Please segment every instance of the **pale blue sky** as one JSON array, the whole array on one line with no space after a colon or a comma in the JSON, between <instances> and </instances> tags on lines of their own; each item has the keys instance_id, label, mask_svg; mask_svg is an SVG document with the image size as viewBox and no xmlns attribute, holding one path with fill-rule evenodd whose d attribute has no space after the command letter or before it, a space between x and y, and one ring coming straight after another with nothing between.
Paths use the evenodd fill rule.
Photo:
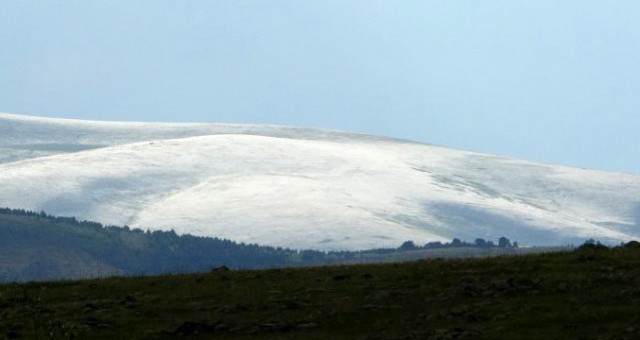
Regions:
<instances>
[{"instance_id":1,"label":"pale blue sky","mask_svg":"<svg viewBox=\"0 0 640 340\"><path fill-rule=\"evenodd\" d=\"M435 144L566 165L640 173L640 1L536 0L529 1L447 0L434 1L272 0L178 1L0 0L0 111L48 116L109 120L188 121L283 124L344 129L406 138Z\"/></svg>"}]
</instances>

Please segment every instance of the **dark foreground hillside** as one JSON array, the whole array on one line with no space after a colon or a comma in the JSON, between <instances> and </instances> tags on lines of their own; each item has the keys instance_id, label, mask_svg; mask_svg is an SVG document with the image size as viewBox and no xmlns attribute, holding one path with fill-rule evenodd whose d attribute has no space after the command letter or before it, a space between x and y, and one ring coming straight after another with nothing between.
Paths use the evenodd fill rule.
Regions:
<instances>
[{"instance_id":1,"label":"dark foreground hillside","mask_svg":"<svg viewBox=\"0 0 640 340\"><path fill-rule=\"evenodd\" d=\"M144 338L287 339L621 339L640 339L640 249L631 247L608 250L593 246L571 252L480 259L430 260L399 264L362 265L252 271L217 271L201 274L136 278L117 278L74 282L18 284L0 286L0 339L39 338L140 339Z\"/></svg>"}]
</instances>

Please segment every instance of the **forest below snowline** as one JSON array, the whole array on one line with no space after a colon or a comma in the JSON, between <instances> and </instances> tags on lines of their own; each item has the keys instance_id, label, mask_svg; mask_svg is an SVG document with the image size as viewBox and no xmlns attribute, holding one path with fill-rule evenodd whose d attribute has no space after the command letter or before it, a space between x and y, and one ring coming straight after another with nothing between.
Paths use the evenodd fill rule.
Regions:
<instances>
[{"instance_id":1,"label":"forest below snowline","mask_svg":"<svg viewBox=\"0 0 640 340\"><path fill-rule=\"evenodd\" d=\"M0 207L0 282L14 282L88 278L111 276L133 276L178 273L201 272L224 266L233 269L246 269L382 262L396 262L438 257L447 258L454 257L491 256L560 250L564 248L519 248L505 237L495 242L478 239L470 243L455 239L448 243L436 242L418 245L410 241L392 249L378 249L351 252L347 251L326 252L310 250L296 250L250 244L237 243L224 239L178 235L172 231L145 231L124 227L104 226L96 222L79 221L72 217L57 217L46 214Z\"/></svg>"}]
</instances>

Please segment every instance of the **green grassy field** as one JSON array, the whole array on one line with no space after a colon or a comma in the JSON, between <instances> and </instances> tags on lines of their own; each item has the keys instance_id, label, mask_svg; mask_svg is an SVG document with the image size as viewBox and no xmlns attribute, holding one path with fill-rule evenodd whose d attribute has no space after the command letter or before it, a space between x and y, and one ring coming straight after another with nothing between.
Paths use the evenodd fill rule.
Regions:
<instances>
[{"instance_id":1,"label":"green grassy field","mask_svg":"<svg viewBox=\"0 0 640 340\"><path fill-rule=\"evenodd\" d=\"M398 264L382 264L251 271L233 271L221 270L200 274L130 278L114 278L85 281L0 285L0 339L34 338L141 339L145 338L288 339L499 339L636 339L640 338L640 249L632 248L582 249L570 252L476 259L430 260Z\"/></svg>"}]
</instances>

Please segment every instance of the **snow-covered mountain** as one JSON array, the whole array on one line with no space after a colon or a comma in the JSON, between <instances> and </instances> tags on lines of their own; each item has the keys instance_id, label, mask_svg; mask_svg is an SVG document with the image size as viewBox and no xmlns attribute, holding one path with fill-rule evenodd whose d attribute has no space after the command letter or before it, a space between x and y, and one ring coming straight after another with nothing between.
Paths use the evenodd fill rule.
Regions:
<instances>
[{"instance_id":1,"label":"snow-covered mountain","mask_svg":"<svg viewBox=\"0 0 640 340\"><path fill-rule=\"evenodd\" d=\"M588 238L614 242L640 238L640 176L547 165L381 137L327 130L271 126L206 124L98 122L0 114L0 206L28 209L112 224L226 238L238 241L298 248L329 249L357 249L398 245L407 239L421 243L457 237L471 241L478 237L492 239L505 235L525 245L553 245L580 242Z\"/></svg>"}]
</instances>

